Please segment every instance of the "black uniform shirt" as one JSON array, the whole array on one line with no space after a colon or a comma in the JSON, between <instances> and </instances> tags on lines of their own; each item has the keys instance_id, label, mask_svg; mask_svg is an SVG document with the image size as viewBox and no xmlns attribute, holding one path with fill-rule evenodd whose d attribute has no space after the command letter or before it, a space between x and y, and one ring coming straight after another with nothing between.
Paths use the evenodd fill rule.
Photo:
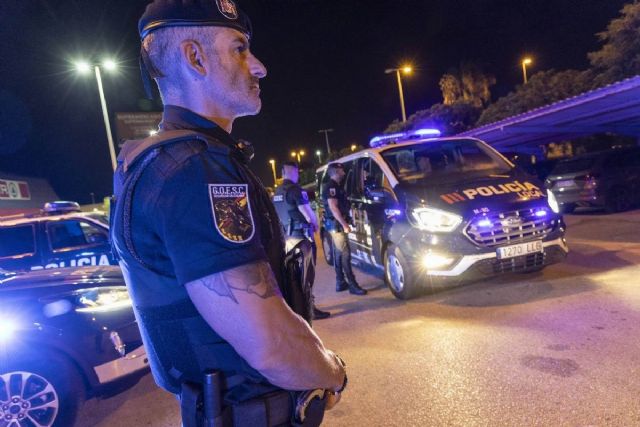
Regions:
<instances>
[{"instance_id":1,"label":"black uniform shirt","mask_svg":"<svg viewBox=\"0 0 640 427\"><path fill-rule=\"evenodd\" d=\"M278 226L273 227L269 210L264 207L265 200L270 204L266 192L255 176L243 165L233 139L214 123L186 109L174 106L165 106L161 130L192 129L212 137L221 143L219 152L204 149L199 142L190 143L194 149L190 156L179 154L177 159L170 149L165 149L158 160L150 164L149 169L154 169L143 174L136 188L132 229L139 231L133 236L139 255L157 270L176 277L181 285L191 281L238 266L262 260L270 260L277 278L279 265L284 253L281 234L277 234Z\"/></svg>"},{"instance_id":2,"label":"black uniform shirt","mask_svg":"<svg viewBox=\"0 0 640 427\"><path fill-rule=\"evenodd\" d=\"M294 183L286 178L283 182L282 187L286 188L285 199L287 204L295 207L296 208L289 211L289 215L294 222L299 222L304 224L308 223L303 214L299 211L298 206L307 205L309 204L308 194L298 183Z\"/></svg>"},{"instance_id":3,"label":"black uniform shirt","mask_svg":"<svg viewBox=\"0 0 640 427\"><path fill-rule=\"evenodd\" d=\"M335 219L329 207L328 202L329 199L336 199L338 202L338 208L342 215L346 220L349 216L349 202L342 185L331 178L324 186L322 193L324 198L324 209L326 218L331 219Z\"/></svg>"}]
</instances>

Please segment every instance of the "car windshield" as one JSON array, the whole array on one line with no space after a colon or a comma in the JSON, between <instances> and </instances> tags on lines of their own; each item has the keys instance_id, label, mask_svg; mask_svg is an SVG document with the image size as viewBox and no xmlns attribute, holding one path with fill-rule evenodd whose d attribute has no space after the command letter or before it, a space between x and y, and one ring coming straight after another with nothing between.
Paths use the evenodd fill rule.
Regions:
<instances>
[{"instance_id":1,"label":"car windshield","mask_svg":"<svg viewBox=\"0 0 640 427\"><path fill-rule=\"evenodd\" d=\"M435 182L446 182L491 175L509 173L513 167L507 162L495 151L483 143L470 139L459 139L455 140L442 140L426 141L412 145L388 149L381 154L400 182L418 184L424 181Z\"/></svg>"},{"instance_id":2,"label":"car windshield","mask_svg":"<svg viewBox=\"0 0 640 427\"><path fill-rule=\"evenodd\" d=\"M595 161L595 157L587 157L589 158L576 159L568 161L562 161L557 164L554 168L552 172L553 175L556 175L584 171L590 169L593 165Z\"/></svg>"}]
</instances>

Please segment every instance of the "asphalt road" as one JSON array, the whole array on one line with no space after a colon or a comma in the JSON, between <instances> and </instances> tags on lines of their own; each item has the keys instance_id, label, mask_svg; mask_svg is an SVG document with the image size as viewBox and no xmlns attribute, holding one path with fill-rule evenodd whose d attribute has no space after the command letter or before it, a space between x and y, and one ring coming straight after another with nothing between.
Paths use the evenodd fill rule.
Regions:
<instances>
[{"instance_id":1,"label":"asphalt road","mask_svg":"<svg viewBox=\"0 0 640 427\"><path fill-rule=\"evenodd\" d=\"M376 276L357 272L360 283L371 291L368 296L358 297L334 291L331 270L321 261L317 291L318 305L333 312L331 319L315 322L315 328L328 346L340 354L348 363L350 384L339 406L325 415L326 426L640 426L640 210L630 213L613 215L581 214L567 217L570 254L566 262L548 268L540 273L508 276L476 283L406 302L396 300ZM112 398L87 402L79 426L179 426L178 408L174 398L156 388L148 375L131 389Z\"/></svg>"}]
</instances>

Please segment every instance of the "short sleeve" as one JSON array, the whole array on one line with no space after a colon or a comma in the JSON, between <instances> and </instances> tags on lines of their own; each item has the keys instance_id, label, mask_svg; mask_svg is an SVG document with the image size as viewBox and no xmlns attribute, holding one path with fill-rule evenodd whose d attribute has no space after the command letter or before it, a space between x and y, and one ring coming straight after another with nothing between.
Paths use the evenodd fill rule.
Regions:
<instances>
[{"instance_id":1,"label":"short sleeve","mask_svg":"<svg viewBox=\"0 0 640 427\"><path fill-rule=\"evenodd\" d=\"M290 196L296 206L306 205L309 204L309 200L308 195L306 191L299 187L295 187L290 190Z\"/></svg>"},{"instance_id":2,"label":"short sleeve","mask_svg":"<svg viewBox=\"0 0 640 427\"><path fill-rule=\"evenodd\" d=\"M183 285L194 280L246 264L267 259L260 238L258 227L256 207L252 205L252 198L256 198L255 190L246 182L242 180L232 164L224 158L215 158L213 154L206 152L190 158L165 180L154 205L148 215L165 246L179 282Z\"/></svg>"},{"instance_id":3,"label":"short sleeve","mask_svg":"<svg viewBox=\"0 0 640 427\"><path fill-rule=\"evenodd\" d=\"M337 186L334 182L331 182L327 184L327 185L324 192L326 198L329 199L337 199L339 196L339 192Z\"/></svg>"}]
</instances>

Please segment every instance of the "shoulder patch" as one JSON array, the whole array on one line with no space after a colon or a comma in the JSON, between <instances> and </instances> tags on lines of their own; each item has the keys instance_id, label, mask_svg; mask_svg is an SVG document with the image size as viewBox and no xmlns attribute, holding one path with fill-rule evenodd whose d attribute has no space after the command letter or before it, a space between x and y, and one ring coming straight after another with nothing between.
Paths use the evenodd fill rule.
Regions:
<instances>
[{"instance_id":1,"label":"shoulder patch","mask_svg":"<svg viewBox=\"0 0 640 427\"><path fill-rule=\"evenodd\" d=\"M330 196L335 197L336 195L336 189L334 187L330 187L332 188L329 188L329 192Z\"/></svg>"},{"instance_id":2,"label":"shoulder patch","mask_svg":"<svg viewBox=\"0 0 640 427\"><path fill-rule=\"evenodd\" d=\"M234 243L244 243L250 240L253 236L255 232L255 227L250 205L250 201L248 193L248 184L209 184L209 193L214 223L217 231L225 239Z\"/></svg>"},{"instance_id":3,"label":"shoulder patch","mask_svg":"<svg viewBox=\"0 0 640 427\"><path fill-rule=\"evenodd\" d=\"M301 193L302 200L304 200L306 202L310 201L309 200L308 193L306 191L302 190Z\"/></svg>"}]
</instances>

